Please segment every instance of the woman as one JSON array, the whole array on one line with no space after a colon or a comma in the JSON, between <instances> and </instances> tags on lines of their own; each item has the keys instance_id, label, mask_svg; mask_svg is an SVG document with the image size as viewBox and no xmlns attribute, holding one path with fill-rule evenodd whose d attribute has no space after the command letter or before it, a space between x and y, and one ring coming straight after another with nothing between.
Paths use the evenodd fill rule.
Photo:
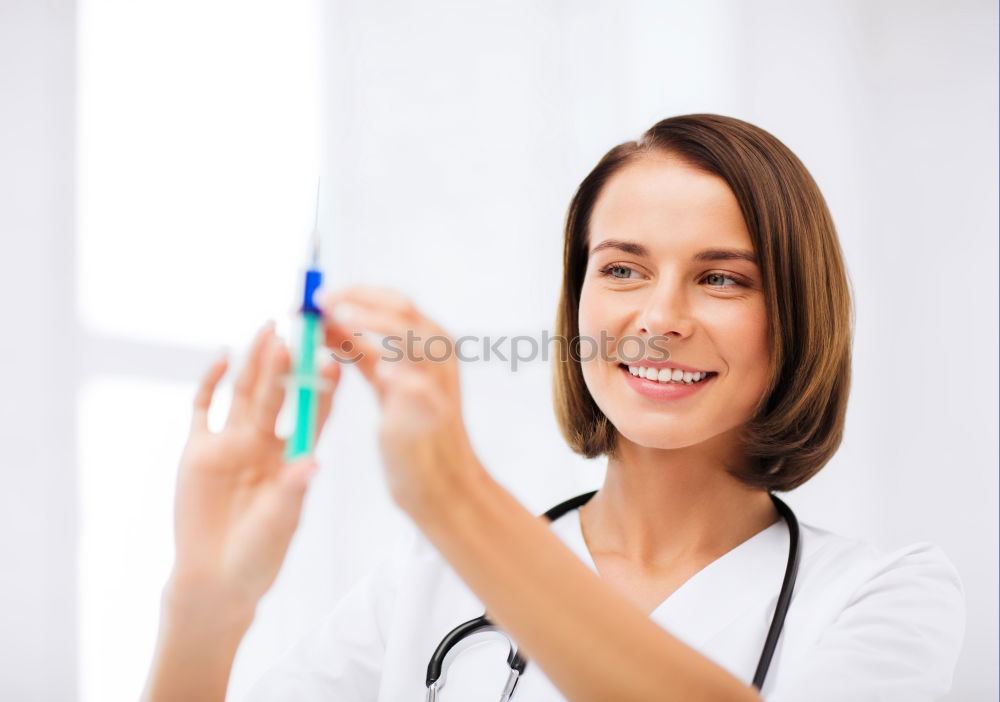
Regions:
<instances>
[{"instance_id":1,"label":"woman","mask_svg":"<svg viewBox=\"0 0 1000 702\"><path fill-rule=\"evenodd\" d=\"M841 441L850 380L851 302L839 244L821 193L799 160L773 136L745 122L715 115L693 115L661 121L638 140L613 148L582 183L568 211L558 333L570 342L555 365L555 409L565 437L575 452L609 458L604 486L588 501L581 500L552 524L529 513L489 475L475 454L462 423L457 362L416 357L395 363L380 361L379 349L353 334L359 330L402 336L410 329L424 339L444 332L393 291L357 287L327 295L327 345L360 356L357 366L378 394L381 410L380 447L391 496L419 528L420 537L359 584L321 625L258 682L252 700L419 700L432 653L451 628L486 611L530 661L514 690L518 700L932 700L947 692L964 631L964 597L959 577L940 549L922 543L887 553L802 523L792 598L767 666L762 654L793 553L792 523L770 491L795 489L828 463ZM177 499L177 559L164 595L161 637L146 691L150 700L222 700L234 651L281 565L314 464L283 464L274 426L289 354L266 327L239 378L228 424L219 435L207 432L204 415L226 364L216 363L198 391L192 435L181 463ZM497 699L507 677L503 655L482 661L472 650L456 657L441 699ZM341 370L333 363L324 372L334 386Z\"/></svg>"}]
</instances>

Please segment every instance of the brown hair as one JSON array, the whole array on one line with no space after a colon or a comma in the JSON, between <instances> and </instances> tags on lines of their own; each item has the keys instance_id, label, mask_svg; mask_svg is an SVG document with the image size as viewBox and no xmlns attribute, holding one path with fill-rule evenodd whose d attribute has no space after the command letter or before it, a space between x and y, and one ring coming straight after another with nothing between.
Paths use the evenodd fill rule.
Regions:
<instances>
[{"instance_id":1,"label":"brown hair","mask_svg":"<svg viewBox=\"0 0 1000 702\"><path fill-rule=\"evenodd\" d=\"M588 224L597 197L610 177L635 158L652 151L667 152L726 182L739 203L760 268L768 319L771 365L767 387L743 432L745 451L756 467L733 475L748 485L769 490L790 491L816 474L831 458L841 443L850 385L854 315L850 285L833 221L818 187L800 160L772 134L741 120L709 113L668 118L654 125L637 141L627 142L611 149L581 183L568 209L565 231L563 283L556 321L556 336L571 342L568 357L554 364L554 405L560 429L573 450L589 458L614 453L617 432L590 395L583 378L578 347L578 307L589 253Z\"/></svg>"}]
</instances>

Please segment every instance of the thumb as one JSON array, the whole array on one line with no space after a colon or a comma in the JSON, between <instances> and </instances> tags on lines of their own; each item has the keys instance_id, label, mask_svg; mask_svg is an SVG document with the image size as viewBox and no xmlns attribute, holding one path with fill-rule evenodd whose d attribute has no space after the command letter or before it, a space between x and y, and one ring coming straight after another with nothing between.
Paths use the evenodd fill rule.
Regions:
<instances>
[{"instance_id":1,"label":"thumb","mask_svg":"<svg viewBox=\"0 0 1000 702\"><path fill-rule=\"evenodd\" d=\"M319 466L314 457L302 457L283 465L278 478L278 485L279 501L284 502L284 511L298 513L307 490Z\"/></svg>"},{"instance_id":2,"label":"thumb","mask_svg":"<svg viewBox=\"0 0 1000 702\"><path fill-rule=\"evenodd\" d=\"M318 466L314 458L306 457L283 464L276 478L274 488L264 510L270 513L265 520L275 535L291 536L298 524L305 495Z\"/></svg>"},{"instance_id":3,"label":"thumb","mask_svg":"<svg viewBox=\"0 0 1000 702\"><path fill-rule=\"evenodd\" d=\"M234 544L232 553L233 567L241 581L259 598L271 587L285 558L292 538L298 526L304 497L311 479L317 468L315 460L311 458L303 458L283 465L268 489L260 493L251 511L242 522L242 528L233 537Z\"/></svg>"}]
</instances>

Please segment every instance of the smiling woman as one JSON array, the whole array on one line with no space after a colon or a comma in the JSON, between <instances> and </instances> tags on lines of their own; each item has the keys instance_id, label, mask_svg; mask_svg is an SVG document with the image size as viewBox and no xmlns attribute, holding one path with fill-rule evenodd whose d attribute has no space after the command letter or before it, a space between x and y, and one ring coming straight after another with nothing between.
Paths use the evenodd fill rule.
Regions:
<instances>
[{"instance_id":1,"label":"smiling woman","mask_svg":"<svg viewBox=\"0 0 1000 702\"><path fill-rule=\"evenodd\" d=\"M375 391L380 406L379 447L389 493L421 533L359 584L313 631L260 678L251 700L383 702L411 699L425 685L427 700L587 701L701 700L799 702L931 700L947 693L964 633L964 593L957 572L940 548L922 542L887 553L800 521L772 491L793 489L822 469L840 444L849 389L852 315L849 287L835 230L819 191L801 163L776 138L745 122L715 115L693 115L661 121L639 140L613 148L582 183L568 214L558 332L562 340L607 339L609 354L570 354L555 365L555 404L562 430L572 449L589 457L608 456L603 488L565 501L538 519L494 479L476 454L463 421L459 367L454 355L437 361L380 348L368 335L451 339L398 291L367 287L331 291L322 300L328 348L355 351L357 369ZM208 434L202 419L225 364L210 370L198 395L191 440L180 469L177 499L177 562L164 594L161 640L146 692L150 700L222 699L235 650L284 558L314 466L282 463L274 428L288 352L265 328L237 382L237 400L221 436ZM624 359L610 350L612 340L629 337L667 353ZM475 637L499 632L509 637L485 656ZM335 392L337 366L324 370Z\"/></svg>"},{"instance_id":2,"label":"smiling woman","mask_svg":"<svg viewBox=\"0 0 1000 702\"><path fill-rule=\"evenodd\" d=\"M833 456L841 441L850 385L853 315L848 277L832 220L818 187L799 159L771 134L742 121L716 115L693 115L663 120L639 139L611 149L582 183L569 208L564 253L564 284L558 310L557 334L571 340L607 323L613 301L623 299L626 310L643 305L642 318L618 320L629 332L657 336L672 332L672 358L720 374L718 384L739 383L743 405L754 405L743 429L743 449L751 464L735 470L747 485L788 491L808 480ZM584 374L600 372L594 365L555 365L556 410L565 438L576 451L588 457L614 453L622 424L609 417ZM713 364L731 360L712 348L692 348L683 331L665 329L672 324L688 325L708 320L737 349L745 368L713 368ZM627 268L629 277L601 278ZM748 414L743 406L733 409L734 414Z\"/></svg>"}]
</instances>

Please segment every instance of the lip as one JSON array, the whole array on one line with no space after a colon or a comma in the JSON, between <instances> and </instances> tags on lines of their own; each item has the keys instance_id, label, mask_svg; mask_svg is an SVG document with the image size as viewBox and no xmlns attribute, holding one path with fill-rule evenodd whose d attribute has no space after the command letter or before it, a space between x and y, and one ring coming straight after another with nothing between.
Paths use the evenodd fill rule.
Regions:
<instances>
[{"instance_id":1,"label":"lip","mask_svg":"<svg viewBox=\"0 0 1000 702\"><path fill-rule=\"evenodd\" d=\"M694 395L701 391L718 376L715 374L700 382L688 385L679 383L661 383L632 375L627 366L618 366L625 377L627 382L638 394L653 400L664 401L685 399Z\"/></svg>"}]
</instances>

